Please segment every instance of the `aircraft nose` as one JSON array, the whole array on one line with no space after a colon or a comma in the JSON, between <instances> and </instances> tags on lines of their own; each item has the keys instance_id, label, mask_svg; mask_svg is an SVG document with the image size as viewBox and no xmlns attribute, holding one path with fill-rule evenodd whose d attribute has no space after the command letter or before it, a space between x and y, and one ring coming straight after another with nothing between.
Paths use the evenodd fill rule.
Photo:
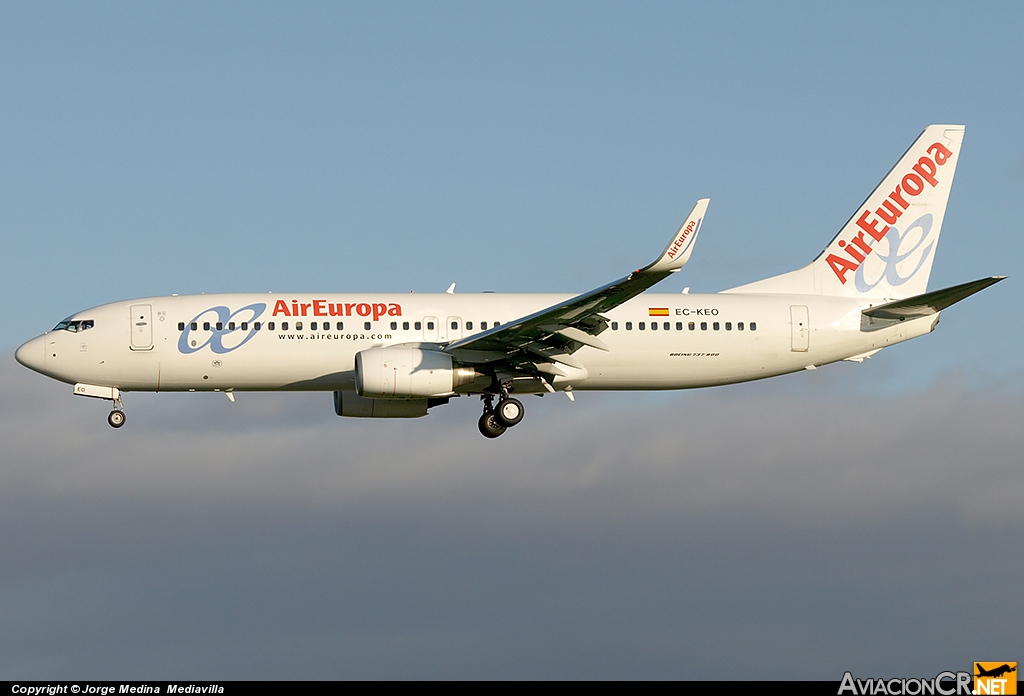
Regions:
<instances>
[{"instance_id":1,"label":"aircraft nose","mask_svg":"<svg viewBox=\"0 0 1024 696\"><path fill-rule=\"evenodd\" d=\"M23 365L38 372L43 372L44 368L45 354L45 340L43 336L39 336L27 342L18 348L15 354L16 360Z\"/></svg>"}]
</instances>

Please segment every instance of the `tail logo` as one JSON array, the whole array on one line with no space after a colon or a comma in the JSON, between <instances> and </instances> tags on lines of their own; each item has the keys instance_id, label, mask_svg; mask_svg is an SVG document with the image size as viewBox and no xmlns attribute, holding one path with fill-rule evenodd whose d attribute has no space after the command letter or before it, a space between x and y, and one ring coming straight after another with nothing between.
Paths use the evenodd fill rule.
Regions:
<instances>
[{"instance_id":1,"label":"tail logo","mask_svg":"<svg viewBox=\"0 0 1024 696\"><path fill-rule=\"evenodd\" d=\"M860 292L868 292L884 281L892 287L900 286L912 279L931 256L936 242L932 237L933 216L928 213L909 225L902 234L895 226L888 227L884 238L887 251L871 246L874 253L873 260L868 260L857 268L854 276L856 289ZM873 271L873 281L867 278L866 269ZM902 275L901 270L913 267L908 273Z\"/></svg>"},{"instance_id":2,"label":"tail logo","mask_svg":"<svg viewBox=\"0 0 1024 696\"><path fill-rule=\"evenodd\" d=\"M952 156L952 152L940 143L936 142L927 148L927 154L920 157L917 162L903 177L901 181L873 213L868 209L862 210L855 223L859 229L856 235L850 240L839 240L838 245L846 254L831 253L825 260L843 285L848 281L847 274L853 272L859 280L863 278L861 267L874 250L873 244L889 238L896 222L910 206L909 198L916 197L926 191L926 184L934 188L938 183L937 174L941 166L947 163ZM898 249L899 245L890 240L890 250ZM923 217L908 228L908 232L921 222ZM909 276L900 281L905 283ZM890 251L891 256L899 255ZM890 260L889 265L896 263Z\"/></svg>"}]
</instances>

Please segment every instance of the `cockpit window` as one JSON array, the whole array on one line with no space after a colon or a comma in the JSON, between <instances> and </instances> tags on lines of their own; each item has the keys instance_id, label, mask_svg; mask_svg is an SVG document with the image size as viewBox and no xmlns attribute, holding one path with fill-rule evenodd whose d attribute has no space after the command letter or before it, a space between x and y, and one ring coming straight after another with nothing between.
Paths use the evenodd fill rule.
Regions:
<instances>
[{"instance_id":1,"label":"cockpit window","mask_svg":"<svg viewBox=\"0 0 1024 696\"><path fill-rule=\"evenodd\" d=\"M94 327L94 320L74 320L66 319L57 324L53 329L54 331L65 330L74 333L87 330Z\"/></svg>"}]
</instances>

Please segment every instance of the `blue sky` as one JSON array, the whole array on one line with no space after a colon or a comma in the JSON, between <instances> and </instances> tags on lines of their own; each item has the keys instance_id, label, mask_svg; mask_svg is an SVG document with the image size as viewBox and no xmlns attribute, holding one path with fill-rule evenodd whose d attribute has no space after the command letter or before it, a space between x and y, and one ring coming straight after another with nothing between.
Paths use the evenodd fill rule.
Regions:
<instances>
[{"instance_id":1,"label":"blue sky","mask_svg":"<svg viewBox=\"0 0 1024 696\"><path fill-rule=\"evenodd\" d=\"M922 410L936 392L971 404L987 395L1016 414L1021 381L1018 270L1024 257L1017 212L1024 183L1024 55L1019 46L1024 10L1016 3L464 3L145 3L7 3L0 5L0 339L6 353L76 310L116 300L161 294L230 291L442 291L453 281L460 291L587 291L655 257L698 197L712 201L692 262L663 291L715 291L796 268L815 256L928 123L965 123L967 132L930 284L933 289L999 273L1011 278L945 313L937 333L880 354L861 366L842 365L774 385L677 395L619 395L597 398L582 411L595 419L712 405L740 419L714 432L725 438L771 435L742 403L791 403L793 418L811 418L801 401L831 405L848 419L902 400ZM65 428L98 447L157 441L190 461L216 463L182 444L196 436L220 444L251 430L236 415L273 408L274 395L232 412L219 401L194 397L204 421L192 421L180 397L137 397L138 407L193 425L168 442L165 422L132 417L138 440L115 439L89 404L67 404L71 391L10 365L1 373L5 414L26 403L36 430L17 430L38 447L7 444L9 474L28 471L6 495L39 494L39 505L51 504L70 454L49 442ZM483 645L458 669L401 674L643 676L643 658L629 653L630 620L613 613L597 624L621 639L599 649L579 644L561 672L533 653L509 649L533 641L574 644L532 613L488 614L485 594L465 615L452 646L521 615L519 628ZM254 472L275 472L274 443L302 436L347 445L380 435L384 424L337 423L326 402L307 395L286 400L302 417L260 436ZM482 492L545 514L554 500L473 469L481 456L468 407L432 426L458 434L452 455L473 496ZM992 535L955 512L905 513L885 497L896 527L927 548L930 514L971 538L1020 538L1020 515L1001 516ZM138 570L150 561L114 551L111 558L141 573L139 603L158 595L167 614L199 617L205 601ZM537 431L538 442L560 453L538 477L581 465L563 445L569 435L587 443L589 422L558 402L544 417L565 420L563 429ZM398 640L413 665L435 639L390 622L375 598L359 621L381 646ZM184 651L154 671L244 674L243 620L226 618L236 650L210 665ZM58 572L29 555L13 556L36 586L82 590L101 580L88 563ZM742 645L756 675L803 676L773 669L741 635L749 626L735 619L715 639L723 654ZM100 659L40 638L33 675ZM282 537L315 555L311 521L293 510L299 493L272 501L288 520ZM421 423L375 453L398 475L428 432ZM331 654L312 632L293 638L315 657L267 674L328 674ZM816 628L765 614L755 634L808 641ZM259 558L284 564L279 545L247 537L239 567L259 575ZM1022 486L1013 443L992 434L1004 460L986 480ZM715 677L688 660L685 642L650 675ZM186 508L206 505L202 467L181 473L193 483L172 494ZM664 457L650 453L623 465L656 490ZM410 543L395 515L369 524L365 544L383 537ZM934 418L959 418L970 442L989 442L985 423L951 408ZM643 585L626 573L591 595L604 604ZM543 610L549 586L519 587L513 605ZM132 495L157 495L162 480L124 471ZM867 667L901 667L851 641L846 653ZM741 497L710 509L709 526L758 500ZM186 563L201 532L168 545L165 556ZM674 571L656 563L650 617ZM106 459L93 451L83 462L102 481L115 480ZM557 487L568 501L597 505L585 487ZM68 528L113 524L88 507ZM626 536L639 545L654 523L642 514ZM728 451L726 471L743 479L743 454ZM325 600L327 589L294 580L296 592ZM703 588L719 586L732 569L710 570ZM908 661L931 669L944 647ZM584 552L579 567L615 575ZM275 597L273 574L253 595ZM26 627L43 610L25 599ZM813 470L814 456L798 448L790 453ZM215 555L239 542L233 536L209 547ZM622 670L607 670L606 654L622 655ZM948 467L979 465L968 451ZM388 675L387 665L377 666L348 674ZM390 478L369 496L389 500ZM554 559L567 537L539 555ZM743 526L718 530L735 542ZM445 611L426 622L442 632ZM841 668L843 651L837 647L829 668ZM441 531L426 546L445 549ZM514 466L513 448L496 458ZM196 588L211 580L195 568ZM416 572L441 572L427 561ZM638 421L635 439L651 434ZM862 618L880 605L866 601ZM577 456L598 456L589 444Z\"/></svg>"}]
</instances>

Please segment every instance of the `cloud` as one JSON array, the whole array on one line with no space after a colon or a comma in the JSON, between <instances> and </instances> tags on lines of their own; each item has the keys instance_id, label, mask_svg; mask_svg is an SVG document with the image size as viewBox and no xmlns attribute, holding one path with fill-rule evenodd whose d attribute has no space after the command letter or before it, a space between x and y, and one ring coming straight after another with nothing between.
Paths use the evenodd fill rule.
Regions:
<instances>
[{"instance_id":1,"label":"cloud","mask_svg":"<svg viewBox=\"0 0 1024 696\"><path fill-rule=\"evenodd\" d=\"M106 426L104 403L71 397L69 388L7 363L0 370L0 598L0 672L8 678L147 678L533 677L838 678L846 668L864 676L927 675L1021 647L1015 617L1021 615L1019 538L1024 530L1021 394L969 386L953 375L920 392L874 396L817 376L669 395L580 394L576 401L529 398L525 422L494 442L475 433L476 405L463 398L414 422L337 419L325 394L240 394L235 405L220 395L128 394L128 424L118 432Z\"/></svg>"}]
</instances>

